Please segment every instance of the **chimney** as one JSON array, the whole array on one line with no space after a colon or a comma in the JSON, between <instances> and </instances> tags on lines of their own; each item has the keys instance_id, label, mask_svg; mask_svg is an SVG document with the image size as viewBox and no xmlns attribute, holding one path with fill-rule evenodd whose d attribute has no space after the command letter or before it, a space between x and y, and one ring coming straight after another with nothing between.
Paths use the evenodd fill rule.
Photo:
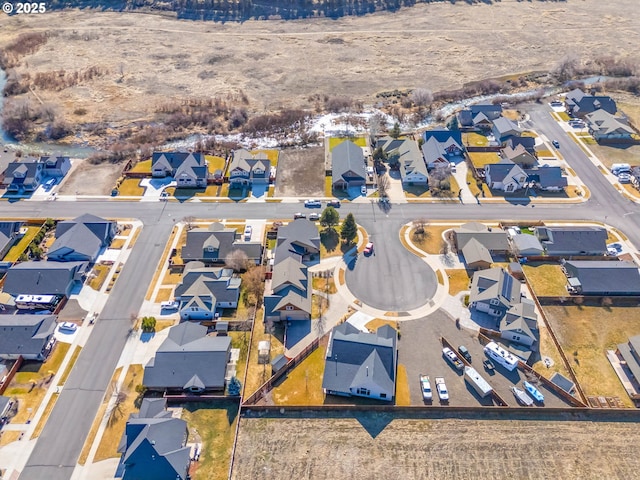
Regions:
<instances>
[{"instance_id":1,"label":"chimney","mask_svg":"<svg viewBox=\"0 0 640 480\"><path fill-rule=\"evenodd\" d=\"M366 375L368 378L369 369L368 365L366 368Z\"/></svg>"}]
</instances>

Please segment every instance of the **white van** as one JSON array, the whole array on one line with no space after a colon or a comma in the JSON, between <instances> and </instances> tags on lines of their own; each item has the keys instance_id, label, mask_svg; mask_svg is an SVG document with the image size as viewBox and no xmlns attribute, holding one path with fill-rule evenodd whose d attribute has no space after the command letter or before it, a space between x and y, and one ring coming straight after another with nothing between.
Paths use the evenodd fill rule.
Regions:
<instances>
[{"instance_id":1,"label":"white van","mask_svg":"<svg viewBox=\"0 0 640 480\"><path fill-rule=\"evenodd\" d=\"M630 172L631 170L630 164L626 163L613 163L611 167L611 171L615 176L619 173L626 172Z\"/></svg>"}]
</instances>

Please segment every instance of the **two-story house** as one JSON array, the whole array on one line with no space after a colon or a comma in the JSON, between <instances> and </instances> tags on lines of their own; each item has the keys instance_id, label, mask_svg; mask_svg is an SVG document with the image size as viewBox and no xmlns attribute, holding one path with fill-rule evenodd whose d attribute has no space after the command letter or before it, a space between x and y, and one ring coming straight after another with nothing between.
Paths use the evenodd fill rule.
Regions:
<instances>
[{"instance_id":1,"label":"two-story house","mask_svg":"<svg viewBox=\"0 0 640 480\"><path fill-rule=\"evenodd\" d=\"M250 152L244 149L233 151L233 157L230 163L229 170L229 179L230 187L236 187L250 186L260 184L268 184L270 180L271 168L271 163L266 153L262 152Z\"/></svg>"},{"instance_id":2,"label":"two-story house","mask_svg":"<svg viewBox=\"0 0 640 480\"><path fill-rule=\"evenodd\" d=\"M155 178L161 178L169 176L175 179L177 187L182 188L202 188L206 187L208 179L208 165L203 153L184 152L154 152L152 156L152 176Z\"/></svg>"}]
</instances>

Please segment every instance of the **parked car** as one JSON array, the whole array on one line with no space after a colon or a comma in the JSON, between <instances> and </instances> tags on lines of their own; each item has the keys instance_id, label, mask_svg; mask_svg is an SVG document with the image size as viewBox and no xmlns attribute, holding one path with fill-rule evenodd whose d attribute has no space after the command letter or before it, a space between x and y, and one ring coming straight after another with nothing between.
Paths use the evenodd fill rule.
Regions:
<instances>
[{"instance_id":1,"label":"parked car","mask_svg":"<svg viewBox=\"0 0 640 480\"><path fill-rule=\"evenodd\" d=\"M553 140L552 143L555 148L560 148L560 145L558 141L557 140Z\"/></svg>"},{"instance_id":2,"label":"parked car","mask_svg":"<svg viewBox=\"0 0 640 480\"><path fill-rule=\"evenodd\" d=\"M59 331L62 332L69 333L73 333L77 330L77 326L75 323L69 322L64 322L60 324L59 325Z\"/></svg>"},{"instance_id":3,"label":"parked car","mask_svg":"<svg viewBox=\"0 0 640 480\"><path fill-rule=\"evenodd\" d=\"M164 310L177 310L179 307L179 302L177 301L165 301L161 302L161 309Z\"/></svg>"},{"instance_id":4,"label":"parked car","mask_svg":"<svg viewBox=\"0 0 640 480\"><path fill-rule=\"evenodd\" d=\"M447 361L448 361L458 370L462 370L464 367L464 365L457 355L450 349L450 348L446 347L442 350L443 355Z\"/></svg>"},{"instance_id":5,"label":"parked car","mask_svg":"<svg viewBox=\"0 0 640 480\"><path fill-rule=\"evenodd\" d=\"M305 218L306 218L306 214L299 212L294 214L294 219Z\"/></svg>"},{"instance_id":6,"label":"parked car","mask_svg":"<svg viewBox=\"0 0 640 480\"><path fill-rule=\"evenodd\" d=\"M451 173L456 173L456 164L454 162L450 162L450 169Z\"/></svg>"},{"instance_id":7,"label":"parked car","mask_svg":"<svg viewBox=\"0 0 640 480\"><path fill-rule=\"evenodd\" d=\"M49 178L44 184L44 186L46 189L50 189L52 187L56 184L56 179L54 178Z\"/></svg>"},{"instance_id":8,"label":"parked car","mask_svg":"<svg viewBox=\"0 0 640 480\"><path fill-rule=\"evenodd\" d=\"M370 243L367 243L364 250L363 251L364 255L366 255L367 256L372 254L373 252L374 246L372 242L368 242Z\"/></svg>"},{"instance_id":9,"label":"parked car","mask_svg":"<svg viewBox=\"0 0 640 480\"><path fill-rule=\"evenodd\" d=\"M247 241L251 240L252 232L252 226L250 225L246 225L244 231L244 240Z\"/></svg>"},{"instance_id":10,"label":"parked car","mask_svg":"<svg viewBox=\"0 0 640 480\"><path fill-rule=\"evenodd\" d=\"M435 378L436 388L440 401L443 403L447 403L449 400L449 396L445 381L443 377L437 377Z\"/></svg>"},{"instance_id":11,"label":"parked car","mask_svg":"<svg viewBox=\"0 0 640 480\"><path fill-rule=\"evenodd\" d=\"M310 208L312 208L321 207L322 203L318 200L306 200L304 203L305 207Z\"/></svg>"},{"instance_id":12,"label":"parked car","mask_svg":"<svg viewBox=\"0 0 640 480\"><path fill-rule=\"evenodd\" d=\"M363 195L367 195L367 188L364 184L362 187L361 185L361 194Z\"/></svg>"},{"instance_id":13,"label":"parked car","mask_svg":"<svg viewBox=\"0 0 640 480\"><path fill-rule=\"evenodd\" d=\"M338 208L341 206L341 202L338 200L332 200L328 202L327 201L327 206L332 206L330 207Z\"/></svg>"},{"instance_id":14,"label":"parked car","mask_svg":"<svg viewBox=\"0 0 640 480\"><path fill-rule=\"evenodd\" d=\"M309 220L316 221L320 219L320 214L316 213L310 213L308 217Z\"/></svg>"},{"instance_id":15,"label":"parked car","mask_svg":"<svg viewBox=\"0 0 640 480\"><path fill-rule=\"evenodd\" d=\"M463 358L469 362L473 361L472 360L472 358L468 350L465 346L462 345L457 348L458 352Z\"/></svg>"},{"instance_id":16,"label":"parked car","mask_svg":"<svg viewBox=\"0 0 640 480\"><path fill-rule=\"evenodd\" d=\"M618 174L618 178L619 182L624 183L630 183L631 181L631 176L629 173L623 172Z\"/></svg>"},{"instance_id":17,"label":"parked car","mask_svg":"<svg viewBox=\"0 0 640 480\"><path fill-rule=\"evenodd\" d=\"M423 399L423 400L428 402L432 401L432 391L430 381L430 379L428 375L421 374L420 377L421 388Z\"/></svg>"}]
</instances>

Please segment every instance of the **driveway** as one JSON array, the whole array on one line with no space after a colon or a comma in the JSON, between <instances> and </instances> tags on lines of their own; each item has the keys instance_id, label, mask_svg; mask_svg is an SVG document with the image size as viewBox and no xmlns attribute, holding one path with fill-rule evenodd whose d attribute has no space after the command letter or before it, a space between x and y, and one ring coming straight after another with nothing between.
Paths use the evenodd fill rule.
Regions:
<instances>
[{"instance_id":1,"label":"driveway","mask_svg":"<svg viewBox=\"0 0 640 480\"><path fill-rule=\"evenodd\" d=\"M437 281L435 274L427 264L405 249L399 239L399 225L395 227L386 222L373 222L366 226L370 242L374 242L374 254L369 256L358 254L348 265L345 280L350 290L357 299L370 306L387 311L404 311L413 309L425 304L432 298L436 291Z\"/></svg>"},{"instance_id":2,"label":"driveway","mask_svg":"<svg viewBox=\"0 0 640 480\"><path fill-rule=\"evenodd\" d=\"M387 195L392 203L406 203L407 201L405 196L400 174L398 171L389 170L385 175L387 175L389 182L389 186Z\"/></svg>"}]
</instances>

